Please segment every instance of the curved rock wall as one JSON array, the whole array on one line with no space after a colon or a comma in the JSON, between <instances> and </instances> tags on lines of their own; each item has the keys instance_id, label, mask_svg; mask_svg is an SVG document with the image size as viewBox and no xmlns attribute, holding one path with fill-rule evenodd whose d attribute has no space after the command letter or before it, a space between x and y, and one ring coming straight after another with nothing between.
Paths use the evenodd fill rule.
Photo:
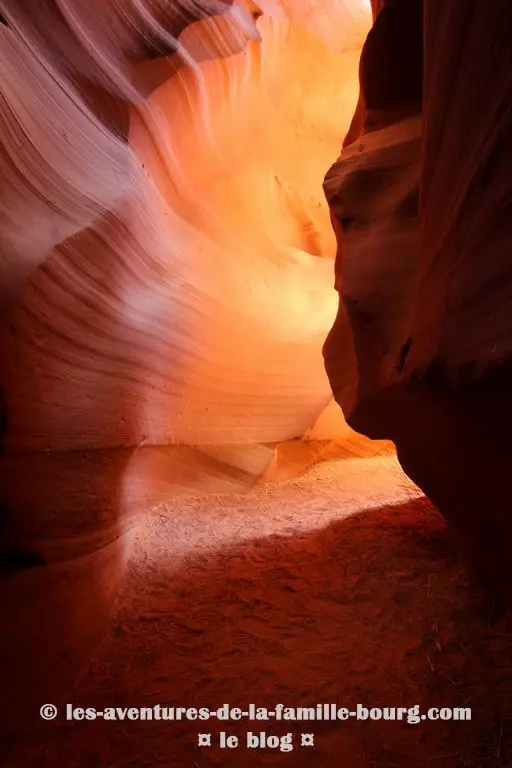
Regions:
<instances>
[{"instance_id":1,"label":"curved rock wall","mask_svg":"<svg viewBox=\"0 0 512 768\"><path fill-rule=\"evenodd\" d=\"M245 489L262 477L281 477L319 459L330 440L351 434L335 412L320 349L336 310L331 273L336 244L322 190L323 174L334 158L357 101L357 60L371 17L368 3L357 0L327 6L314 3L261 3L267 11L255 24L249 4L235 3L230 13L200 21L166 15L163 4L46 2L4 3L7 26L0 29L2 136L0 213L3 321L0 342L7 423L0 473L2 504L0 608L11 630L1 643L5 680L16 679L12 716L60 693L86 662L101 633L123 573L134 531L150 507L181 494ZM348 453L376 449L350 435ZM148 38L145 43L131 32L134 20ZM297 455L296 440L306 435L311 442ZM203 13L227 9L204 1Z\"/></svg>"},{"instance_id":2,"label":"curved rock wall","mask_svg":"<svg viewBox=\"0 0 512 768\"><path fill-rule=\"evenodd\" d=\"M508 468L512 459L510 405L511 300L512 184L512 61L509 44L512 31L512 10L508 2L477 3L471 15L463 2L458 1L442 6L429 5L426 15L425 130L421 185L422 206L420 271L414 306L410 349L402 376L404 383L393 395L401 418L395 418L395 440L405 470L429 493L458 535L462 549L482 579L500 594L512 595L512 570L510 564L512 525L509 512ZM416 426L414 440L403 422L407 419Z\"/></svg>"},{"instance_id":3,"label":"curved rock wall","mask_svg":"<svg viewBox=\"0 0 512 768\"><path fill-rule=\"evenodd\" d=\"M108 617L138 523L150 508L181 493L240 491L263 479L284 479L322 457L383 450L354 435L333 403L332 392L354 428L372 438L393 440L406 472L429 494L450 521L471 560L494 589L511 586L509 555L512 532L505 506L509 460L510 248L510 45L512 22L508 0L477 4L470 15L465 0L422 5L419 0L346 1L283 0L183 3L52 0L3 1L0 31L0 245L2 326L0 332L3 454L0 463L0 609L10 630L2 636L1 665L13 721L46 699L56 701L86 663Z\"/></svg>"},{"instance_id":4,"label":"curved rock wall","mask_svg":"<svg viewBox=\"0 0 512 768\"><path fill-rule=\"evenodd\" d=\"M455 531L465 556L492 590L512 595L510 556L512 529L508 507L507 467L510 463L510 398L511 274L510 263L512 178L511 57L512 10L509 2L476 3L470 14L464 1L426 4L423 36L411 5L397 1L373 6L378 15L361 57L361 97L346 148L326 178L325 186L338 237L337 267L340 309L324 350L332 387L353 428L371 437L392 439L405 472L433 499ZM425 41L423 117L412 118L415 84L419 95L418 63L422 37ZM401 144L400 132L417 125L417 138ZM376 176L363 191L364 165L369 165ZM393 135L397 151L394 161L388 147L387 137ZM384 221L395 240L382 238L379 231ZM398 67L385 88L383 82L400 59L404 76ZM363 110L367 93L377 113ZM360 139L355 125L365 113L365 122ZM387 92L390 106L378 100ZM403 26L411 28L409 36L398 31ZM352 356L352 369L346 367L347 354ZM410 96L400 102L400 90ZM387 219L380 214L387 202ZM372 215L364 219L367 205ZM421 210L418 217L418 185Z\"/></svg>"},{"instance_id":5,"label":"curved rock wall","mask_svg":"<svg viewBox=\"0 0 512 768\"><path fill-rule=\"evenodd\" d=\"M360 95L355 117L340 156L325 177L324 187L338 241L335 269L336 287L340 295L338 314L324 347L325 361L334 395L346 413L351 413L360 400L388 385L399 361L400 353L410 334L412 306L418 269L419 243L418 201L421 154L422 52L422 3L420 2L385 5L379 12L363 48L359 67ZM357 122L361 122L361 134L357 128Z\"/></svg>"}]
</instances>

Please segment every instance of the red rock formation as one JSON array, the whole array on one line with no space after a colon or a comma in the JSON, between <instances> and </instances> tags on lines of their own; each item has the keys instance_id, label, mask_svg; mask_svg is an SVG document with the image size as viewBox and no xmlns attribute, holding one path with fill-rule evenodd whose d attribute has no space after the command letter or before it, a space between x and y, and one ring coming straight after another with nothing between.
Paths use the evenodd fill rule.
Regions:
<instances>
[{"instance_id":1,"label":"red rock formation","mask_svg":"<svg viewBox=\"0 0 512 768\"><path fill-rule=\"evenodd\" d=\"M4 511L1 548L4 578L0 585L0 607L12 630L3 640L2 657L23 661L8 668L17 681L12 716L60 693L84 665L101 634L122 576L134 531L150 508L181 493L243 490L265 476L284 477L338 450L332 439L349 437L340 454L376 452L366 439L355 439L334 409L320 350L336 309L331 277L335 241L321 183L356 104L358 56L370 21L368 6L358 0L332 9L286 2L256 22L249 16L217 16L185 26L192 18L170 18L134 0L126 17L117 3L5 3L6 28L2 28L0 101L5 120L0 157L3 327L0 332L1 380L7 404L7 429L0 469ZM165 53L177 48L171 57L153 59L156 44ZM309 444L297 452L298 440L306 434ZM218 4L204 2L205 14Z\"/></svg>"},{"instance_id":2,"label":"red rock formation","mask_svg":"<svg viewBox=\"0 0 512 768\"><path fill-rule=\"evenodd\" d=\"M0 609L10 630L2 638L2 671L13 723L45 700L57 701L84 666L104 629L137 526L150 508L181 493L242 490L265 478L284 479L323 457L390 449L354 435L334 406L320 351L337 309L332 277L334 256L340 308L323 352L332 390L354 428L372 438L394 440L405 471L436 501L490 585L506 586L511 532L503 504L510 453L508 371L510 348L510 43L512 26L508 0L477 4L470 15L465 0L427 4L425 29L419 1L374 2L375 23L364 44L357 83L357 65L371 19L368 1L264 0L255 10L250 3L129 1L3 0L0 33L0 140L1 385L6 396L0 423L5 450L0 463L2 502ZM425 32L425 91L421 94Z\"/></svg>"},{"instance_id":3,"label":"red rock formation","mask_svg":"<svg viewBox=\"0 0 512 768\"><path fill-rule=\"evenodd\" d=\"M427 3L425 18L425 81L421 177L418 171L419 147L408 166L401 165L398 186L391 186L392 165L379 162L382 173L364 196L351 197L351 168L357 155L356 145L348 146L326 180L326 188L337 223L340 284L352 332L347 336L344 304L324 350L332 385L353 427L369 436L394 440L404 469L431 496L457 533L462 550L492 589L510 594L512 575L509 556L512 528L507 509L508 488L506 468L511 460L509 406L511 288L510 249L512 220L510 215L512 155L511 130L512 61L510 55L512 16L509 2L477 3L470 14L463 0L447 3ZM393 83L403 84L404 92L414 96L420 35L403 35L379 23L388 8L385 2L366 44L361 63L362 100L368 91L377 102L390 84L389 105L402 109L393 95ZM378 216L386 200L398 236L415 230L416 193L412 179L420 180L421 213L419 246L406 245L400 258L401 284L392 273L391 249L381 247ZM362 164L371 162L368 140L376 142L375 167L386 148L380 135L397 134L399 125L391 109L380 103L381 117L388 125L383 132L367 121L360 141ZM360 253L373 240L375 245L373 270L364 281ZM367 208L372 209L371 223L357 235L358 218ZM349 345L353 342L357 361L348 372L345 362ZM396 3L396 19L411 5ZM403 23L418 28L416 18L403 16ZM405 161L404 143L398 152L397 164ZM401 182L402 199L395 195ZM388 55L392 40L394 56Z\"/></svg>"},{"instance_id":4,"label":"red rock formation","mask_svg":"<svg viewBox=\"0 0 512 768\"><path fill-rule=\"evenodd\" d=\"M418 264L419 233L418 220L418 197L421 145L422 55L422 2L385 5L379 13L363 48L360 64L360 94L357 111L340 157L325 178L324 187L338 239L338 249L335 268L336 284L340 297L338 316L324 347L325 362L335 397L348 414L360 400L386 386L409 335L413 296ZM362 132L359 136L358 121L362 123Z\"/></svg>"}]
</instances>

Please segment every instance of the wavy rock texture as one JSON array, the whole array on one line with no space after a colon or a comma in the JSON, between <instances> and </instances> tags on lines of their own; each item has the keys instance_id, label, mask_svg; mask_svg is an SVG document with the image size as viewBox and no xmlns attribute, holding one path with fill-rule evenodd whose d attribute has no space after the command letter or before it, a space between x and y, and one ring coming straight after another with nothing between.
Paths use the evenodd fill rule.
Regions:
<instances>
[{"instance_id":1,"label":"wavy rock texture","mask_svg":"<svg viewBox=\"0 0 512 768\"><path fill-rule=\"evenodd\" d=\"M86 664L103 630L123 577L134 533L150 508L172 502L178 494L222 493L289 478L323 459L389 453L391 445L367 439L394 440L402 466L449 519L469 558L494 590L511 587L509 555L512 532L505 505L510 450L510 123L512 14L507 0L476 4L470 15L465 0L427 4L424 29L422 3L385 0L371 5L364 0L274 0L255 3L75 0L2 0L0 35L0 215L2 408L0 609L10 630L2 636L2 676L14 727L45 700L57 700Z\"/></svg>"},{"instance_id":2,"label":"wavy rock texture","mask_svg":"<svg viewBox=\"0 0 512 768\"><path fill-rule=\"evenodd\" d=\"M329 47L319 38L287 21L261 20L262 43L230 58L204 61L195 68L181 69L132 112L129 147L90 116L76 129L81 105L62 98L58 82L44 94L47 101L57 100L53 112L43 109L41 89L31 91L19 120L25 130L23 152L39 151L43 159L34 165L39 188L54 168L54 186L46 198L26 196L20 182L6 180L6 253L17 252L16 264L45 258L54 240L63 240L23 289L22 299L10 313L2 344L6 361L3 378L9 409L8 449L17 451L120 447L138 444L207 444L273 442L299 436L310 426L330 397L319 352L335 308L330 289L334 241L320 185L322 171L335 150L356 96L357 50ZM36 114L44 116L44 142L33 123ZM70 195L74 196L77 220L69 222ZM83 228L102 208L106 211L93 228ZM28 75L19 83L12 63L13 86L26 88ZM39 218L46 220L46 232L40 233ZM296 384L296 363L301 367L300 384ZM51 221L51 205L57 206L56 220ZM57 152L65 152L66 162L58 162ZM29 218L34 226L20 226Z\"/></svg>"},{"instance_id":3,"label":"wavy rock texture","mask_svg":"<svg viewBox=\"0 0 512 768\"><path fill-rule=\"evenodd\" d=\"M266 12L255 24L248 4L235 4L226 14L227 4L202 2L203 20L197 19L197 4L183 4L185 17L177 15L177 4L35 2L2 4L7 25L0 28L2 140L0 155L0 212L3 324L0 336L7 428L0 470L3 500L1 609L12 630L2 639L2 663L8 681L17 679L11 706L12 717L61 691L84 665L101 634L124 571L134 531L150 507L184 493L240 491L265 478L284 479L329 455L370 455L390 448L353 435L334 406L320 351L335 312L332 272L335 241L321 178L336 155L357 101L359 52L371 20L368 3L261 3Z\"/></svg>"}]
</instances>

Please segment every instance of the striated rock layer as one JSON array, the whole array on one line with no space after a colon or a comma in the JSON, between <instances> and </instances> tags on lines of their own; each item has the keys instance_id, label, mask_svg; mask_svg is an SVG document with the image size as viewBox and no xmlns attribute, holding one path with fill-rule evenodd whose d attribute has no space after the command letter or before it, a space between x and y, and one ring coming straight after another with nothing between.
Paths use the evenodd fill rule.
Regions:
<instances>
[{"instance_id":1,"label":"striated rock layer","mask_svg":"<svg viewBox=\"0 0 512 768\"><path fill-rule=\"evenodd\" d=\"M336 411L322 361L321 347L335 314L332 269L336 243L321 185L357 104L357 60L371 20L370 6L361 0L334 3L262 2L258 21L250 3L164 3L49 0L20 3L1 3L6 25L0 27L1 110L0 181L1 288L0 381L5 399L6 428L0 470L2 502L0 609L9 627L0 648L13 721L61 693L84 665L101 634L124 571L135 529L149 509L180 494L243 490L264 479L285 479L327 456L371 455L386 448L355 435Z\"/></svg>"},{"instance_id":2,"label":"striated rock layer","mask_svg":"<svg viewBox=\"0 0 512 768\"><path fill-rule=\"evenodd\" d=\"M160 1L2 0L0 34L0 339L2 407L0 609L7 628L0 646L3 689L8 692L12 726L47 700L56 702L87 662L102 633L123 575L135 530L149 509L184 494L239 491L269 480L283 481L322 459L390 451L389 443L372 444L368 438L394 441L403 467L450 521L469 557L492 587L505 591L512 581L509 560L512 532L505 502L510 451L510 355L511 13L508 0L476 3L470 15L465 0L423 4L418 0L381 0L370 5L366 0Z\"/></svg>"}]
</instances>

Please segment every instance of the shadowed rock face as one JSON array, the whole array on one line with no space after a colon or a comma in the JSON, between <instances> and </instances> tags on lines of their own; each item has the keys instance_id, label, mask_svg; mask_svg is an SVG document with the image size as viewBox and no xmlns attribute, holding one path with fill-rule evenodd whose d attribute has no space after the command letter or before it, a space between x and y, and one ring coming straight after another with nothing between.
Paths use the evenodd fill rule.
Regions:
<instances>
[{"instance_id":1,"label":"shadowed rock face","mask_svg":"<svg viewBox=\"0 0 512 768\"><path fill-rule=\"evenodd\" d=\"M423 0L403 0L399 2L388 2L379 10L372 28L367 37L360 60L360 83L367 111L384 110L388 112L414 106L421 110L423 67Z\"/></svg>"},{"instance_id":2,"label":"shadowed rock face","mask_svg":"<svg viewBox=\"0 0 512 768\"><path fill-rule=\"evenodd\" d=\"M512 220L510 216L512 155L510 101L512 93L512 75L509 40L512 29L512 15L509 3L480 4L471 15L462 1L443 4L427 3L424 28L425 64L422 119L407 116L421 95L418 65L422 39L418 15L411 4L393 3L392 13L384 2L362 52L359 109L339 161L329 172L324 183L338 239L337 286L340 293L340 311L323 351L335 397L345 410L349 424L370 437L393 439L404 469L436 503L455 530L465 555L492 589L510 594L512 579L509 556L512 534L507 498L509 493L506 468L510 463L510 344L512 321L510 251ZM377 110L368 109L364 125L361 116L366 102ZM421 200L421 214L418 219L418 196Z\"/></svg>"},{"instance_id":3,"label":"shadowed rock face","mask_svg":"<svg viewBox=\"0 0 512 768\"><path fill-rule=\"evenodd\" d=\"M421 154L422 45L423 33L421 1L382 7L363 47L359 71L360 89L359 108L362 127L358 136L354 121L340 156L325 178L324 187L338 240L335 274L335 286L341 295L338 316L324 347L325 365L337 400L347 413L365 396L386 386L399 360L400 352L410 334L412 304L418 267L419 243L418 201ZM348 322L351 332L348 337L345 328Z\"/></svg>"}]
</instances>

